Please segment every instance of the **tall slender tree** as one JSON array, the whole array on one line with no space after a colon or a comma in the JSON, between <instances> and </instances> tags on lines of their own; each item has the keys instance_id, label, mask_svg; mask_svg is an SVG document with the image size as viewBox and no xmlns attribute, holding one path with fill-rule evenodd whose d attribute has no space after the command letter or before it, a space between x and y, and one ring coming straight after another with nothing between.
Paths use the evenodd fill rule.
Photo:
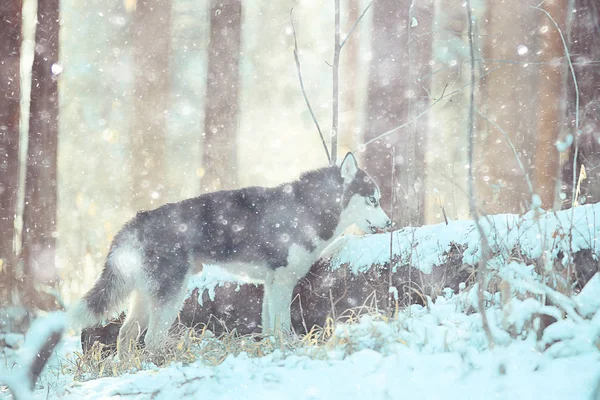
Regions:
<instances>
[{"instance_id":1,"label":"tall slender tree","mask_svg":"<svg viewBox=\"0 0 600 400\"><path fill-rule=\"evenodd\" d=\"M541 60L545 61L538 69L538 118L533 173L533 179L536 193L540 196L543 208L548 209L554 207L556 190L559 155L555 145L564 124L565 106L565 100L566 93L563 88L565 65L559 61L564 54L564 50L560 34L551 21L544 13L538 12L539 24L539 31L538 46ZM557 0L543 5L559 25L560 29L564 30L567 8L567 0Z\"/></svg>"},{"instance_id":2,"label":"tall slender tree","mask_svg":"<svg viewBox=\"0 0 600 400\"><path fill-rule=\"evenodd\" d=\"M134 80L132 129L131 136L133 208L137 210L151 208L165 201L163 197L168 187L165 175L164 154L167 111L169 104L169 90L170 84L169 61L171 45L171 19L172 5L170 0L136 0L131 28Z\"/></svg>"},{"instance_id":3,"label":"tall slender tree","mask_svg":"<svg viewBox=\"0 0 600 400\"><path fill-rule=\"evenodd\" d=\"M428 80L418 79L427 75L428 60L431 55L431 16L432 6L430 1L426 2L418 7L394 0L383 0L373 3L372 57L368 89L367 126L364 139L367 142L400 125L419 114L428 104ZM424 157L422 149L425 138L426 119L420 119L417 125L400 130L374 142L366 147L366 169L378 179L382 193L382 205L386 210L390 210L393 187L398 186L399 202L403 207L396 207L395 221L403 225L420 225L423 221L424 195L423 191L424 173ZM392 185L392 162L396 165L396 180L399 185ZM391 160L392 148L395 148L396 159Z\"/></svg>"},{"instance_id":4,"label":"tall slender tree","mask_svg":"<svg viewBox=\"0 0 600 400\"><path fill-rule=\"evenodd\" d=\"M343 158L347 151L351 151L357 148L360 144L358 126L359 90L356 85L359 68L360 50L360 28L352 33L352 37L344 46L341 57L340 68L340 122L338 142L339 152ZM359 17L360 13L358 0L348 0L346 6L346 15L342 17L344 27L342 32L349 32L355 22Z\"/></svg>"},{"instance_id":5,"label":"tall slender tree","mask_svg":"<svg viewBox=\"0 0 600 400\"><path fill-rule=\"evenodd\" d=\"M14 223L17 210L17 193L19 170L19 137L20 81L20 58L22 19L22 0L6 0L0 4L0 68L0 276L4 275L0 282L0 294L5 289L9 290L14 277L14 244L15 234ZM2 288L3 284L9 287Z\"/></svg>"},{"instance_id":6,"label":"tall slender tree","mask_svg":"<svg viewBox=\"0 0 600 400\"><path fill-rule=\"evenodd\" d=\"M208 191L225 188L230 188L236 186L237 168L236 136L239 106L239 85L240 81L239 66L242 4L241 0L211 0L211 17L207 86L207 91L205 105L205 124L203 154L204 175L201 182L202 191Z\"/></svg>"},{"instance_id":7,"label":"tall slender tree","mask_svg":"<svg viewBox=\"0 0 600 400\"><path fill-rule=\"evenodd\" d=\"M57 152L59 107L58 100L58 76L62 70L59 61L59 0L46 0L38 2L35 52L32 69L31 101L25 183L25 201L23 214L22 259L24 263L23 276L25 291L25 300L36 307L46 308L54 306L46 301L41 301L35 290L35 283L57 284L57 277L55 263L57 193Z\"/></svg>"},{"instance_id":8,"label":"tall slender tree","mask_svg":"<svg viewBox=\"0 0 600 400\"><path fill-rule=\"evenodd\" d=\"M480 96L480 104L478 108L489 121L483 121L476 139L473 171L478 202L485 213L500 213L504 212L519 213L527 211L531 202L530 192L524 176L525 172L532 179L532 162L534 158L537 126L537 102L533 101L542 82L538 82L539 69L526 64L536 59L538 36L530 33L533 27L538 27L540 12L530 7L540 4L535 0L507 0L490 2L485 15L477 24L483 35L476 37L475 50L482 49L480 58L485 60L485 69L482 73ZM502 131L509 137L522 163L522 169ZM517 61L512 63L502 60Z\"/></svg>"}]
</instances>

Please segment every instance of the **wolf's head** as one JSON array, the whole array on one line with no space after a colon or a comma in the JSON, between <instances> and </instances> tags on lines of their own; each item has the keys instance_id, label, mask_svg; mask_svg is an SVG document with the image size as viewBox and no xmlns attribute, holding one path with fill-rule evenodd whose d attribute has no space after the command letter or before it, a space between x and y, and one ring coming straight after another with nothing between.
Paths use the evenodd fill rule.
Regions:
<instances>
[{"instance_id":1,"label":"wolf's head","mask_svg":"<svg viewBox=\"0 0 600 400\"><path fill-rule=\"evenodd\" d=\"M352 153L348 153L340 166L340 172L343 179L343 183L342 212L340 216L340 223L348 226L354 223L365 232L372 233L391 227L392 221L383 210L380 205L381 193L376 183L366 172L359 168L356 159Z\"/></svg>"}]
</instances>

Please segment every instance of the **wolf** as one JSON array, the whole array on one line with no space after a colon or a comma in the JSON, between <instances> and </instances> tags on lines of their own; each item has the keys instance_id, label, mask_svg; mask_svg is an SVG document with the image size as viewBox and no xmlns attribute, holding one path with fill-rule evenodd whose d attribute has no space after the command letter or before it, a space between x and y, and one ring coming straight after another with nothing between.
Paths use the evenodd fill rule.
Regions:
<instances>
[{"instance_id":1,"label":"wolf","mask_svg":"<svg viewBox=\"0 0 600 400\"><path fill-rule=\"evenodd\" d=\"M129 299L128 313L119 333L117 343L119 358L124 355L125 349L145 331L145 346L150 354L160 353L165 344L168 332L183 304L190 276L200 272L203 264L214 264L235 275L264 284L264 294L261 323L263 331L269 332L278 329L291 330L290 305L294 288L329 244L351 225L356 224L366 232L374 233L390 227L393 223L380 206L381 193L375 181L359 167L353 154L348 152L340 166L331 166L303 173L298 180L271 188L253 187L209 193L179 202L166 204L153 210L139 212L114 236L102 273L93 286L69 311L70 325L82 328L98 324L111 313L117 311Z\"/></svg>"}]
</instances>

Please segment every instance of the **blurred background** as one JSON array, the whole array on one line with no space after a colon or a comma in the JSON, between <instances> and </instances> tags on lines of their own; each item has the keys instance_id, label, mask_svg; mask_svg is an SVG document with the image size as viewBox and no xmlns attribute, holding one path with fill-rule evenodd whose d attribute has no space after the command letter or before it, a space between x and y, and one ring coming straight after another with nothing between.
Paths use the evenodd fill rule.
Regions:
<instances>
[{"instance_id":1,"label":"blurred background","mask_svg":"<svg viewBox=\"0 0 600 400\"><path fill-rule=\"evenodd\" d=\"M38 308L53 308L57 292L68 304L91 286L101 269L112 237L136 211L195 196L208 191L254 185L274 185L296 178L303 171L327 165L327 157L301 91L294 56L293 17L305 89L329 145L332 122L332 82L334 43L334 0L288 0L2 0L0 12L0 300L5 304L24 302ZM341 38L353 31L341 50L340 62L338 159L351 150L383 189L383 205L400 227L470 218L467 188L469 123L475 125L474 172L476 200L482 213L522 213L530 211L533 193L539 196L543 209L555 209L598 200L598 98L600 94L600 10L594 0L473 0L473 87L466 2L451 0L340 0ZM475 116L470 122L467 109L472 89L475 99Z\"/></svg>"}]
</instances>

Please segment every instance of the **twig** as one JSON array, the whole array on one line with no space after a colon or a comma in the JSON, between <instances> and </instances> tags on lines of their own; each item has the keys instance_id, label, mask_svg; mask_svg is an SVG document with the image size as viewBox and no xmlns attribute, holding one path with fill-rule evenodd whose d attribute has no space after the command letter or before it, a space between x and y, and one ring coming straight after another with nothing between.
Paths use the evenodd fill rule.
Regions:
<instances>
[{"instance_id":1,"label":"twig","mask_svg":"<svg viewBox=\"0 0 600 400\"><path fill-rule=\"evenodd\" d=\"M470 212L474 219L480 236L482 248L481 259L479 265L478 303L479 311L482 317L482 322L490 347L494 347L494 340L490 328L485 307L484 293L485 273L487 263L489 244L486 237L479 220L479 214L476 206L473 173L474 130L474 102L475 80L475 64L473 36L473 20L470 0L466 1L468 23L468 36L470 56L471 61L470 66L471 84L469 96L468 129L468 185Z\"/></svg>"},{"instance_id":2,"label":"twig","mask_svg":"<svg viewBox=\"0 0 600 400\"><path fill-rule=\"evenodd\" d=\"M372 6L373 2L370 2L359 17L357 19L346 36L342 41L340 45L340 49L344 47L345 44L352 34L354 30L362 19L371 6Z\"/></svg>"},{"instance_id":3,"label":"twig","mask_svg":"<svg viewBox=\"0 0 600 400\"><path fill-rule=\"evenodd\" d=\"M420 118L426 114L439 102L460 92L464 89L470 86L470 82L461 87L449 93L445 93L448 85L445 86L440 97L434 100L434 102L429 105L429 107L422 112L403 124L391 129L364 143L361 147L365 147L368 145L400 130L411 124L416 122ZM495 68L477 79L481 79L489 75L500 68ZM360 150L355 150L356 153Z\"/></svg>"},{"instance_id":4,"label":"twig","mask_svg":"<svg viewBox=\"0 0 600 400\"><path fill-rule=\"evenodd\" d=\"M441 197L437 188L434 188L434 192L437 196L436 195L436 199L440 208L442 212L445 223L445 225L448 225L449 224L448 219L446 214L445 209L442 203Z\"/></svg>"},{"instance_id":5,"label":"twig","mask_svg":"<svg viewBox=\"0 0 600 400\"><path fill-rule=\"evenodd\" d=\"M339 61L341 48L340 41L340 0L335 0L335 22L334 43L333 72L332 105L332 121L331 144L331 160L332 164L336 164L337 154L337 149L339 122L338 120L339 116Z\"/></svg>"},{"instance_id":6,"label":"twig","mask_svg":"<svg viewBox=\"0 0 600 400\"><path fill-rule=\"evenodd\" d=\"M389 264L388 287L388 312L393 316L392 309L392 301L393 273L392 269L393 265L393 233L391 230L389 233L390 237L389 250ZM392 222L394 221L395 193L394 187L395 169L395 163L396 165L395 156L395 146L392 146L391 163L391 208L391 218ZM397 298L397 291L396 293L396 300Z\"/></svg>"},{"instance_id":7,"label":"twig","mask_svg":"<svg viewBox=\"0 0 600 400\"><path fill-rule=\"evenodd\" d=\"M300 311L302 324L305 330L306 334L310 333L309 332L309 330L307 328L306 322L304 316L304 311L302 305L302 299L300 295L298 293L296 297L298 298ZM293 299L292 302L293 304Z\"/></svg>"},{"instance_id":8,"label":"twig","mask_svg":"<svg viewBox=\"0 0 600 400\"><path fill-rule=\"evenodd\" d=\"M416 116L411 120L407 122L381 134L376 137L369 140L363 144L364 147L387 136L398 131L403 128L410 125L423 116L435 105L443 99L444 99L452 94L448 94L448 95L441 97L436 100L425 110Z\"/></svg>"},{"instance_id":9,"label":"twig","mask_svg":"<svg viewBox=\"0 0 600 400\"><path fill-rule=\"evenodd\" d=\"M323 145L328 161L329 165L332 165L332 160L323 135L322 131L315 115L312 108L305 89L301 72L301 67L298 54L298 50L296 33L294 24L293 19L293 7L290 11L290 17L292 28L294 40L294 56L301 89L304 98L308 109L315 125L317 129Z\"/></svg>"}]
</instances>

